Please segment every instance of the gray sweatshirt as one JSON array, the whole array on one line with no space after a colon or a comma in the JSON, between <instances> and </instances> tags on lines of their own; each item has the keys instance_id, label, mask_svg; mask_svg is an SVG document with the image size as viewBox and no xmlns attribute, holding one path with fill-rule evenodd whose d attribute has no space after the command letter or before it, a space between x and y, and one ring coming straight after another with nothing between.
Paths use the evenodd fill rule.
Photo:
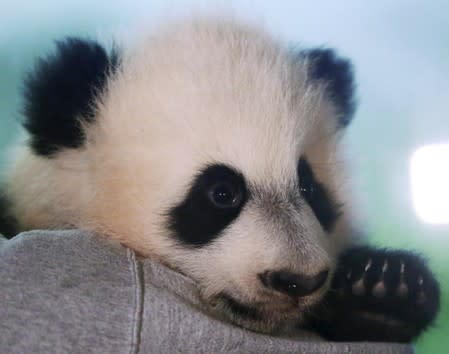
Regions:
<instances>
[{"instance_id":1,"label":"gray sweatshirt","mask_svg":"<svg viewBox=\"0 0 449 354\"><path fill-rule=\"evenodd\" d=\"M195 282L184 276L148 259L139 259L133 251L122 246L77 230L62 231L35 231L22 234L9 241L0 239L0 353L318 353L409 353L414 350L411 346L396 344L368 343L335 343L323 341L314 334L305 332L297 338L278 338L252 332L212 318L202 311Z\"/></svg>"}]
</instances>

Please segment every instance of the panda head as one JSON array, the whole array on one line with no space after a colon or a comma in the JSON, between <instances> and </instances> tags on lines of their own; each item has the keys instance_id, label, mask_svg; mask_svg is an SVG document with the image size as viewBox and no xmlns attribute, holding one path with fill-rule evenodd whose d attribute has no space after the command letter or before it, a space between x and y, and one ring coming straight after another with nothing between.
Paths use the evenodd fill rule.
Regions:
<instances>
[{"instance_id":1,"label":"panda head","mask_svg":"<svg viewBox=\"0 0 449 354\"><path fill-rule=\"evenodd\" d=\"M96 42L72 38L59 42L55 53L39 62L25 84L25 127L29 134L28 146L13 168L7 186L14 213L21 228L56 228L74 226L94 231L114 239L193 278L198 284L205 305L215 313L243 326L261 331L274 332L298 323L329 287L329 280L335 269L335 258L347 241L347 226L338 139L354 113L352 65L329 49L293 50L277 42L262 30L229 21L209 21L205 20L175 25L144 38L132 46L109 53Z\"/></svg>"}]
</instances>

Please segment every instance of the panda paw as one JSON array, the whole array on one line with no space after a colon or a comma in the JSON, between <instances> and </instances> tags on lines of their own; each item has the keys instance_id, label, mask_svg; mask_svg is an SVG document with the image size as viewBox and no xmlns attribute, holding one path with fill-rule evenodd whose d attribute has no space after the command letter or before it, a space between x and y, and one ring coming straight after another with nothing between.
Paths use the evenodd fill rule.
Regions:
<instances>
[{"instance_id":1,"label":"panda paw","mask_svg":"<svg viewBox=\"0 0 449 354\"><path fill-rule=\"evenodd\" d=\"M417 255L406 251L374 249L367 247L355 247L345 252L340 259L339 266L334 278L332 289L334 306L338 307L333 333L334 338L345 340L366 340L408 342L415 338L432 323L438 311L440 294L439 285L423 259Z\"/></svg>"}]
</instances>

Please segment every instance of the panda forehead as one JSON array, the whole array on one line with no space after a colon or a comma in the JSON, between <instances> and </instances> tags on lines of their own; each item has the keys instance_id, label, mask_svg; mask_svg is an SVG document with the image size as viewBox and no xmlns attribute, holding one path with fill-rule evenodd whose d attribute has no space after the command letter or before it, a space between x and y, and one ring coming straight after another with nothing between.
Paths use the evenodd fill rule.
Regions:
<instances>
[{"instance_id":1,"label":"panda forehead","mask_svg":"<svg viewBox=\"0 0 449 354\"><path fill-rule=\"evenodd\" d=\"M250 128L271 133L274 123L280 129L291 131L294 125L304 125L311 114L311 108L318 107L317 101L322 93L316 86L312 87L307 81L307 60L302 61L294 60L288 51L263 32L259 30L251 30L244 26L230 25L219 23L202 24L197 26L187 26L169 31L158 36L139 43L125 51L120 74L112 79L105 105L113 112L113 119L118 122L117 115L132 116L133 121L143 124L186 126L183 130L189 126L197 130L206 129L222 129L228 126L245 125Z\"/></svg>"},{"instance_id":2,"label":"panda forehead","mask_svg":"<svg viewBox=\"0 0 449 354\"><path fill-rule=\"evenodd\" d=\"M313 134L315 123L323 114L322 93L317 86L307 84L306 66L290 60L289 55L266 35L240 28L230 27L220 28L229 32L225 35L219 29L209 27L198 32L190 27L185 31L176 31L131 50L125 56L119 75L113 78L100 109L111 140L124 140L127 136L131 143L139 141L164 147L165 150L178 149L191 156L206 155L202 160L217 160L260 172L261 165L272 165L274 169L282 170L283 159L297 160L307 141L307 136Z\"/></svg>"},{"instance_id":3,"label":"panda forehead","mask_svg":"<svg viewBox=\"0 0 449 354\"><path fill-rule=\"evenodd\" d=\"M296 176L296 166L308 143L316 133L317 127L324 122L328 125L333 124L334 119L321 119L328 114L321 87L307 82L307 61L300 62L292 60L288 51L262 31L224 23L210 23L199 26L189 25L163 33L155 38L148 39L125 51L120 71L111 80L99 108L106 146L117 146L113 150L125 145L132 151L134 146L157 159L175 159L179 161L174 168L184 177L200 170L207 165L215 163L227 164L242 172L249 181L261 184L290 180Z\"/></svg>"}]
</instances>

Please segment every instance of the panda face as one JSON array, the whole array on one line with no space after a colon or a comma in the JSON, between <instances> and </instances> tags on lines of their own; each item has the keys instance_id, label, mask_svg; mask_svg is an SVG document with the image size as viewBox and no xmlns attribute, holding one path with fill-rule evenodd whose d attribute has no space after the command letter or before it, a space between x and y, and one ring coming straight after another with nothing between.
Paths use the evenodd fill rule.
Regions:
<instances>
[{"instance_id":1,"label":"panda face","mask_svg":"<svg viewBox=\"0 0 449 354\"><path fill-rule=\"evenodd\" d=\"M271 186L246 181L244 174L224 165L209 166L195 177L189 190L182 201L171 210L169 215L171 235L179 240L184 249L179 252L175 261L180 269L197 279L201 279L203 295L213 310L244 326L263 331L280 330L279 326L287 327L301 320L301 315L322 296L328 285L328 278L334 267L334 255L328 233L335 223L338 216L336 207L324 188L315 178L307 161L302 157L298 163L298 175L284 185L275 183Z\"/></svg>"},{"instance_id":2,"label":"panda face","mask_svg":"<svg viewBox=\"0 0 449 354\"><path fill-rule=\"evenodd\" d=\"M31 137L31 146L12 172L8 190L21 228L76 226L104 234L195 279L205 304L211 312L248 328L268 332L290 327L302 320L303 315L327 290L337 254L345 243L347 226L338 160L338 137L353 113L351 66L347 61L336 57L331 50L319 49L293 53L262 31L229 21L194 21L176 26L145 39L111 58L95 44L72 40L59 45L59 53L46 61L28 81L26 127ZM63 111L51 102L59 96L71 97ZM66 77L69 68L79 73L73 82ZM37 192L44 196L38 205L30 201ZM58 80L65 82L67 92L56 90ZM44 127L52 119L58 119L51 131Z\"/></svg>"}]
</instances>

